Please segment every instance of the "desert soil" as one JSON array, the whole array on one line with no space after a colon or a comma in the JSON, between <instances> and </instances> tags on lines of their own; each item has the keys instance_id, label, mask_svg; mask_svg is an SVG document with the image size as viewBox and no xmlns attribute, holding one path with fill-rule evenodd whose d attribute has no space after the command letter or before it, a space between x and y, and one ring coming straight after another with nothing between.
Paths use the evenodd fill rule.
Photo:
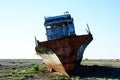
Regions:
<instances>
[{"instance_id":1,"label":"desert soil","mask_svg":"<svg viewBox=\"0 0 120 80\"><path fill-rule=\"evenodd\" d=\"M0 80L120 80L120 61L119 59L113 60L94 60L88 59L82 60L81 65L78 69L75 70L77 71L72 72L70 77L66 77L61 74L58 72L50 72L46 71L44 67L45 67L45 66L42 61L41 59L0 59ZM31 70L32 69L34 65L38 65L40 69L39 71L32 72L27 70ZM29 71L28 72L27 72L25 71Z\"/></svg>"}]
</instances>

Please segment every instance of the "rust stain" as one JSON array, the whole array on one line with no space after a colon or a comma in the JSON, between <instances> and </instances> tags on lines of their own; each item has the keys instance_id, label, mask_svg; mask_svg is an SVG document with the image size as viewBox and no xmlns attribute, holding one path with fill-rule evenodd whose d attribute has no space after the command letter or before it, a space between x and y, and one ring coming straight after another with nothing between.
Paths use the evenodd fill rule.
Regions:
<instances>
[{"instance_id":1,"label":"rust stain","mask_svg":"<svg viewBox=\"0 0 120 80\"><path fill-rule=\"evenodd\" d=\"M48 71L50 71L54 70L59 72L63 74L64 75L69 76L66 71L63 65L57 56L51 49L47 48L44 46L39 45L39 46L36 47L36 51L40 53L36 53L42 57Z\"/></svg>"}]
</instances>

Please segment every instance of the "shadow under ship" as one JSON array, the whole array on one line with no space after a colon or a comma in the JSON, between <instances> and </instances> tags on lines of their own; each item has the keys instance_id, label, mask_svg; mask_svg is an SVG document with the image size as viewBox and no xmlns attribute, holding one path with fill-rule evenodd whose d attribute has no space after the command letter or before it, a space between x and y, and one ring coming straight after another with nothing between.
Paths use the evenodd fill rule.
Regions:
<instances>
[{"instance_id":1,"label":"shadow under ship","mask_svg":"<svg viewBox=\"0 0 120 80\"><path fill-rule=\"evenodd\" d=\"M65 75L68 76L68 71L74 70L79 64L80 66L81 59L82 61L84 51L89 43L93 40L93 38L88 26L87 24L88 29L86 30L88 33L89 34L81 35L76 35L75 32L74 26L73 19L69 13L65 13L64 15L55 16L51 17L45 17L45 20L44 25L46 29L46 31L47 41L40 42L40 41L35 38L36 44L35 51L36 49L37 54L41 56L45 65L46 65L47 69L51 71L53 70L59 72L60 72Z\"/></svg>"}]
</instances>

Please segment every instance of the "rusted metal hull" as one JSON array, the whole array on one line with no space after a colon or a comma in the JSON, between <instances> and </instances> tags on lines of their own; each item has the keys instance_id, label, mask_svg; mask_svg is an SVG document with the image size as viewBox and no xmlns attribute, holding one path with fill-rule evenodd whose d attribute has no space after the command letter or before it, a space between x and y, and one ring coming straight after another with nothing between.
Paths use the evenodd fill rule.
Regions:
<instances>
[{"instance_id":1,"label":"rusted metal hull","mask_svg":"<svg viewBox=\"0 0 120 80\"><path fill-rule=\"evenodd\" d=\"M79 66L82 59L84 51L87 46L92 40L93 38L91 34L86 34L88 35L82 35L78 36L74 35L64 37L59 39L46 41L42 42L39 42L38 40L37 44L38 44L35 49L36 49L36 52L39 53L37 54L41 56L44 62L48 68L53 69L56 71L60 72L66 75L67 75L66 71L73 70L75 69L78 64Z\"/></svg>"},{"instance_id":2,"label":"rusted metal hull","mask_svg":"<svg viewBox=\"0 0 120 80\"><path fill-rule=\"evenodd\" d=\"M60 72L64 75L69 76L66 71L63 65L55 53L50 49L44 46L40 45L36 46L36 48L37 54L41 56L45 65L46 65L47 70L51 72L53 70Z\"/></svg>"}]
</instances>

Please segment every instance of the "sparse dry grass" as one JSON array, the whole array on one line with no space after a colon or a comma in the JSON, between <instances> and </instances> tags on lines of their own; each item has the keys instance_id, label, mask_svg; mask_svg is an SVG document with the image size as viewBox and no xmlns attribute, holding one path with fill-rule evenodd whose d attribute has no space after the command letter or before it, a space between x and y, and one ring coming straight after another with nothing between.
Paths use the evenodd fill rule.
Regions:
<instances>
[{"instance_id":1,"label":"sparse dry grass","mask_svg":"<svg viewBox=\"0 0 120 80\"><path fill-rule=\"evenodd\" d=\"M113 60L92 60L88 59L82 60L81 64L82 66L77 70L77 74L75 71L75 74L70 77L66 77L62 75L61 75L57 72L47 72L45 69L44 65L42 61L38 59L38 60L31 59L27 60L27 59L20 60L16 60L12 59L14 60L0 60L0 80L8 80L6 79L12 80L10 79L15 80L36 80L34 79L41 80L81 80L79 79L84 80L115 80L113 79L118 80L120 79L120 62L119 64L120 60L119 59Z\"/></svg>"}]
</instances>

